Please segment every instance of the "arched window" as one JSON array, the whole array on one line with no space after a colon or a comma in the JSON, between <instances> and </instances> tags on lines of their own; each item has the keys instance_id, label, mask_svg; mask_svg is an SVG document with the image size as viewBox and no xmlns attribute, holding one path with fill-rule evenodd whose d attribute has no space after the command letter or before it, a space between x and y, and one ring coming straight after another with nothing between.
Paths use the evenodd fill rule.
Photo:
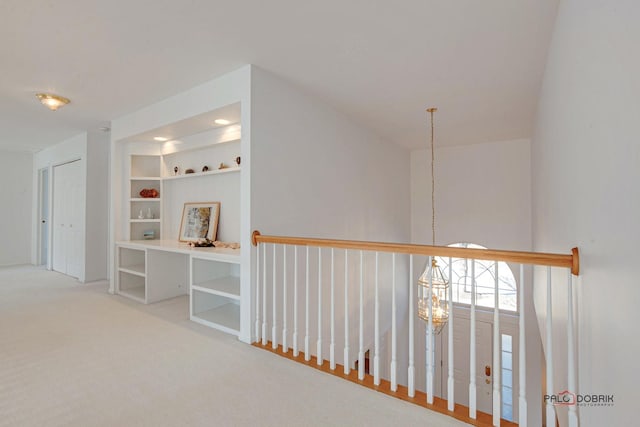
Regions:
<instances>
[{"instance_id":1,"label":"arched window","mask_svg":"<svg viewBox=\"0 0 640 427\"><path fill-rule=\"evenodd\" d=\"M451 258L451 278L449 278L449 266L450 258L436 257L437 262L446 278L448 278L452 287L453 303L471 304L472 261L461 258ZM475 260L476 306L491 308L495 307L495 261ZM515 278L509 266L503 261L498 262L499 289L499 306L500 310L517 311L517 287ZM462 248L487 249L482 246L470 243L457 243L448 246Z\"/></svg>"}]
</instances>

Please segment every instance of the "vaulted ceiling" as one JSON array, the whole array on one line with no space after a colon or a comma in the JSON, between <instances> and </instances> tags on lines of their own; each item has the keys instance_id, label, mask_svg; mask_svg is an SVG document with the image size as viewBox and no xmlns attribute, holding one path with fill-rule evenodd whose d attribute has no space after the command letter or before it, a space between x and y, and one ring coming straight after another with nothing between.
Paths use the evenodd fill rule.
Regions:
<instances>
[{"instance_id":1,"label":"vaulted ceiling","mask_svg":"<svg viewBox=\"0 0 640 427\"><path fill-rule=\"evenodd\" d=\"M87 130L94 130L121 116L250 63L271 71L306 92L321 99L392 142L414 148L426 145L426 106L437 106L438 144L467 144L531 136L538 94L555 17L558 0L399 0L366 0L308 2L289 0L254 1L179 0L3 0L0 6L0 149L35 151ZM54 113L41 106L33 94L46 90L71 98L73 103Z\"/></svg>"}]
</instances>

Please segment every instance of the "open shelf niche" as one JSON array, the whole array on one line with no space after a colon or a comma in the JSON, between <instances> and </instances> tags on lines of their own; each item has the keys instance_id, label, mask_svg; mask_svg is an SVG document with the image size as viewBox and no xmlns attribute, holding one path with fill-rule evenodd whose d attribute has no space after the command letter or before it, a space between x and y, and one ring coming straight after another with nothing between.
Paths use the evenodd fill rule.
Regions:
<instances>
[{"instance_id":1,"label":"open shelf niche","mask_svg":"<svg viewBox=\"0 0 640 427\"><path fill-rule=\"evenodd\" d=\"M129 137L120 141L119 151L124 178L119 208L123 234L116 241L116 277L115 292L145 304L182 295L189 295L189 313L191 320L236 335L240 334L240 308L241 304L240 279L240 250L213 248L190 248L186 243L178 241L184 203L220 201L220 214L216 239L229 242L240 242L241 206L242 146L239 103L223 109L226 116L232 116L231 124L224 126L213 126L214 118L220 114L215 112ZM170 135L169 141L154 141L158 135ZM152 198L140 192L145 189L155 190Z\"/></svg>"}]
</instances>

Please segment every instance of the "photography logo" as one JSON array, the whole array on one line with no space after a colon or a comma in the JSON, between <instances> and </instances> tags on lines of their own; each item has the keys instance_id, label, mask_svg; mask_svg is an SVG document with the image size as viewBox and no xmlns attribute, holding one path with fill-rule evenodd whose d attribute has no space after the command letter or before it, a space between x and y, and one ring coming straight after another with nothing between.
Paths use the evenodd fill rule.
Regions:
<instances>
[{"instance_id":1,"label":"photography logo","mask_svg":"<svg viewBox=\"0 0 640 427\"><path fill-rule=\"evenodd\" d=\"M594 394L576 394L566 390L556 394L550 395L544 395L544 403L550 403L556 406L614 406L614 395Z\"/></svg>"}]
</instances>

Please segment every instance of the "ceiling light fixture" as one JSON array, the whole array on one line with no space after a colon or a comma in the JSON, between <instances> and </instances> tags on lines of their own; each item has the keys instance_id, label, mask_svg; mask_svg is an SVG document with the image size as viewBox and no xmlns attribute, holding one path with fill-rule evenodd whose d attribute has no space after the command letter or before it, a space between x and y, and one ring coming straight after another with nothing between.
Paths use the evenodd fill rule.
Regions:
<instances>
[{"instance_id":1,"label":"ceiling light fixture","mask_svg":"<svg viewBox=\"0 0 640 427\"><path fill-rule=\"evenodd\" d=\"M163 142L170 140L168 139L170 138L162 137L154 137L153 139L156 141Z\"/></svg>"},{"instance_id":2,"label":"ceiling light fixture","mask_svg":"<svg viewBox=\"0 0 640 427\"><path fill-rule=\"evenodd\" d=\"M449 282L441 270L436 261L436 257L430 257L431 261L426 267L423 273L418 280L418 316L432 327L435 334L439 333L448 321L449 311L448 290ZM426 110L430 114L431 130L431 187L432 227L432 244L434 247L436 242L435 235L435 185L434 162L434 123L433 116L438 108L430 108Z\"/></svg>"},{"instance_id":3,"label":"ceiling light fixture","mask_svg":"<svg viewBox=\"0 0 640 427\"><path fill-rule=\"evenodd\" d=\"M41 102L44 105L50 109L50 110L55 111L59 108L64 106L70 103L69 99L64 97L52 94L42 93L37 93L36 96Z\"/></svg>"},{"instance_id":4,"label":"ceiling light fixture","mask_svg":"<svg viewBox=\"0 0 640 427\"><path fill-rule=\"evenodd\" d=\"M220 125L227 125L231 123L229 120L223 119L216 119L214 122L215 124Z\"/></svg>"}]
</instances>

